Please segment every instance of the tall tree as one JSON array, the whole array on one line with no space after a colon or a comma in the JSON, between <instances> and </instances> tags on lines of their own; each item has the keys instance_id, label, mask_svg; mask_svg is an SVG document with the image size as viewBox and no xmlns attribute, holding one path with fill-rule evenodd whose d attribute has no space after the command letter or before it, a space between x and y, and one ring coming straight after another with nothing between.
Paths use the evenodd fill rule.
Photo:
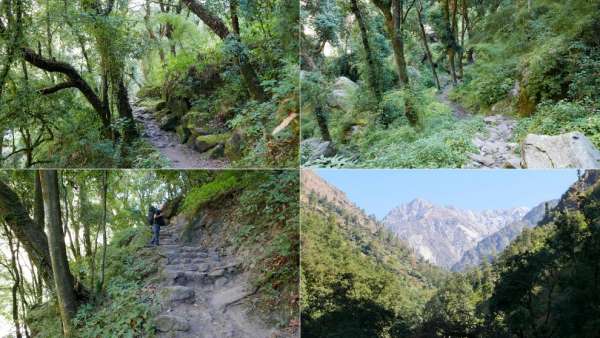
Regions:
<instances>
[{"instance_id":1,"label":"tall tree","mask_svg":"<svg viewBox=\"0 0 600 338\"><path fill-rule=\"evenodd\" d=\"M423 9L424 11L422 0L418 0L417 8L417 13L420 35L422 40L426 55L426 57L432 71L432 74L436 83L437 90L440 90L441 88L439 80L436 69L436 66L433 60L432 54L429 46L428 39L423 21Z\"/></svg>"},{"instance_id":2,"label":"tall tree","mask_svg":"<svg viewBox=\"0 0 600 338\"><path fill-rule=\"evenodd\" d=\"M363 16L363 14L359 6L358 0L351 0L351 9L359 25L360 33L367 63L368 75L367 79L370 87L378 102L382 100L381 86L375 58L372 49L370 45L368 32L366 22Z\"/></svg>"},{"instance_id":3,"label":"tall tree","mask_svg":"<svg viewBox=\"0 0 600 338\"><path fill-rule=\"evenodd\" d=\"M51 262L59 308L63 326L63 332L66 337L71 337L73 334L71 323L76 313L78 305L77 298L74 286L74 281L70 271L67 256L61 219L60 200L58 181L58 176L56 170L46 170L41 173L41 179L48 234L48 241L50 249L50 254Z\"/></svg>"},{"instance_id":4,"label":"tall tree","mask_svg":"<svg viewBox=\"0 0 600 338\"><path fill-rule=\"evenodd\" d=\"M456 85L457 83L457 78L455 62L455 58L458 47L456 39L456 9L457 5L456 0L440 0L443 14L444 24L444 34L443 39L446 44L446 49L448 60L448 64L450 68L453 83Z\"/></svg>"},{"instance_id":5,"label":"tall tree","mask_svg":"<svg viewBox=\"0 0 600 338\"><path fill-rule=\"evenodd\" d=\"M30 218L28 210L26 209L16 193L4 182L0 181L0 215L13 232L28 254L31 260L40 273L45 283L48 287L53 288L54 284L47 238L42 226L36 223Z\"/></svg>"},{"instance_id":6,"label":"tall tree","mask_svg":"<svg viewBox=\"0 0 600 338\"><path fill-rule=\"evenodd\" d=\"M404 43L404 37L403 35L407 17L414 4L414 0L405 10L405 5L403 0L371 0L376 7L380 10L383 15L385 26L391 40L400 82L404 86L409 84L408 74L405 56Z\"/></svg>"}]
</instances>

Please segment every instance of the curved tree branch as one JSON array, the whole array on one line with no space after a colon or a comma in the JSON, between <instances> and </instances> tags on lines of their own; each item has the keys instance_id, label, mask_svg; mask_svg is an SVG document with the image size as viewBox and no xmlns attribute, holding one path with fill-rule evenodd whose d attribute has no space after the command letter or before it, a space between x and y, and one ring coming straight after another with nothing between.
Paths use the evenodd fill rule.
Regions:
<instances>
[{"instance_id":1,"label":"curved tree branch","mask_svg":"<svg viewBox=\"0 0 600 338\"><path fill-rule=\"evenodd\" d=\"M54 93L59 91L63 89L71 88L75 88L76 84L72 81L69 81L61 83L51 87L45 88L39 90L40 94L45 95L53 94Z\"/></svg>"},{"instance_id":2,"label":"curved tree branch","mask_svg":"<svg viewBox=\"0 0 600 338\"><path fill-rule=\"evenodd\" d=\"M72 86L78 88L97 113L106 129L110 128L110 124L108 118L109 112L103 104L99 97L75 69L74 67L67 63L48 59L37 53L31 49L23 46L21 49L24 59L29 63L38 68L51 72L59 73L63 74L69 78Z\"/></svg>"}]
</instances>

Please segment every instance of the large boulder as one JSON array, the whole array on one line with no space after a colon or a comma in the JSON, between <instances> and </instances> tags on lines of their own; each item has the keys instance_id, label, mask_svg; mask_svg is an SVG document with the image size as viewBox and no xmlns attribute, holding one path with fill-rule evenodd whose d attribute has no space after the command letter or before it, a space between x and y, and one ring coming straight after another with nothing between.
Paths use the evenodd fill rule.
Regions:
<instances>
[{"instance_id":1,"label":"large boulder","mask_svg":"<svg viewBox=\"0 0 600 338\"><path fill-rule=\"evenodd\" d=\"M194 142L194 147L197 151L202 153L207 151L215 147L220 144L224 144L230 137L232 133L224 133L220 134L208 135L203 135L197 136Z\"/></svg>"},{"instance_id":2,"label":"large boulder","mask_svg":"<svg viewBox=\"0 0 600 338\"><path fill-rule=\"evenodd\" d=\"M307 158L310 161L315 160L322 157L330 157L335 155L336 153L335 147L333 146L332 142L327 141L323 141L318 138L310 138L301 142L301 150L303 154L303 157Z\"/></svg>"},{"instance_id":3,"label":"large boulder","mask_svg":"<svg viewBox=\"0 0 600 338\"><path fill-rule=\"evenodd\" d=\"M336 108L340 109L345 112L351 112L354 107L354 100L358 85L351 80L345 77L337 78L327 99L328 105L332 108Z\"/></svg>"},{"instance_id":4,"label":"large boulder","mask_svg":"<svg viewBox=\"0 0 600 338\"><path fill-rule=\"evenodd\" d=\"M521 146L523 166L525 168L576 168L589 169L600 168L600 153L589 140L581 132L572 132L554 136L528 134Z\"/></svg>"},{"instance_id":5,"label":"large boulder","mask_svg":"<svg viewBox=\"0 0 600 338\"><path fill-rule=\"evenodd\" d=\"M190 328L190 326L186 319L173 315L161 315L157 317L156 316L155 321L156 329L160 332L183 331L188 331Z\"/></svg>"}]
</instances>

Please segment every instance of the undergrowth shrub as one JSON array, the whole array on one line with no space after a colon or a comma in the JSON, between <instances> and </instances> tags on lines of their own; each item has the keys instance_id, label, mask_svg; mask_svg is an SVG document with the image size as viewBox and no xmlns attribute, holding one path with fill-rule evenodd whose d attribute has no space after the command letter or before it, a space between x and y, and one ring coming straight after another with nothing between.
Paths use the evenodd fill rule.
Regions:
<instances>
[{"instance_id":1,"label":"undergrowth shrub","mask_svg":"<svg viewBox=\"0 0 600 338\"><path fill-rule=\"evenodd\" d=\"M483 131L484 125L482 118L476 117L471 119L457 120L447 108L434 100L431 93L423 93L420 99L418 107L422 121L422 128L416 128L403 124L395 123L386 130L370 127L356 140L361 156L361 166L369 167L442 168L455 168L460 167L468 161L468 153L477 151L471 141L475 133Z\"/></svg>"},{"instance_id":2,"label":"undergrowth shrub","mask_svg":"<svg viewBox=\"0 0 600 338\"><path fill-rule=\"evenodd\" d=\"M157 256L141 250L149 240L150 231L142 227L132 227L115 233L107 249L104 291L95 298L81 305L73 321L75 337L80 338L115 337L153 337L153 319L156 309L149 293L143 291L142 288L148 277L157 272ZM49 338L62 337L62 329L58 311L58 306L53 300L38 306L30 312L28 320L36 337ZM90 272L74 262L70 270L74 273L79 272L79 276L89 276ZM98 270L101 263L101 255L96 255Z\"/></svg>"},{"instance_id":3,"label":"undergrowth shrub","mask_svg":"<svg viewBox=\"0 0 600 338\"><path fill-rule=\"evenodd\" d=\"M536 113L531 117L520 119L516 128L515 137L517 141L521 141L528 134L533 134L556 135L573 131L579 131L589 137L596 147L600 147L600 110L589 101L581 101L573 102L562 100L558 102L547 101L540 103L537 107Z\"/></svg>"}]
</instances>

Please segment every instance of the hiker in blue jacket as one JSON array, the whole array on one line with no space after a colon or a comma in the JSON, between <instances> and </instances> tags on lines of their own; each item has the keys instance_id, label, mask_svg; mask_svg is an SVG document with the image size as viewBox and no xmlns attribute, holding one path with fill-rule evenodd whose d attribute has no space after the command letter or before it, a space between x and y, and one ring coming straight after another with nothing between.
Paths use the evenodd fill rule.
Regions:
<instances>
[{"instance_id":1,"label":"hiker in blue jacket","mask_svg":"<svg viewBox=\"0 0 600 338\"><path fill-rule=\"evenodd\" d=\"M159 246L160 227L165 225L165 219L164 221L163 211L165 206L163 205L160 210L154 207L155 206L150 206L148 216L148 222L152 227L153 235L152 239L150 243L152 245Z\"/></svg>"}]
</instances>

